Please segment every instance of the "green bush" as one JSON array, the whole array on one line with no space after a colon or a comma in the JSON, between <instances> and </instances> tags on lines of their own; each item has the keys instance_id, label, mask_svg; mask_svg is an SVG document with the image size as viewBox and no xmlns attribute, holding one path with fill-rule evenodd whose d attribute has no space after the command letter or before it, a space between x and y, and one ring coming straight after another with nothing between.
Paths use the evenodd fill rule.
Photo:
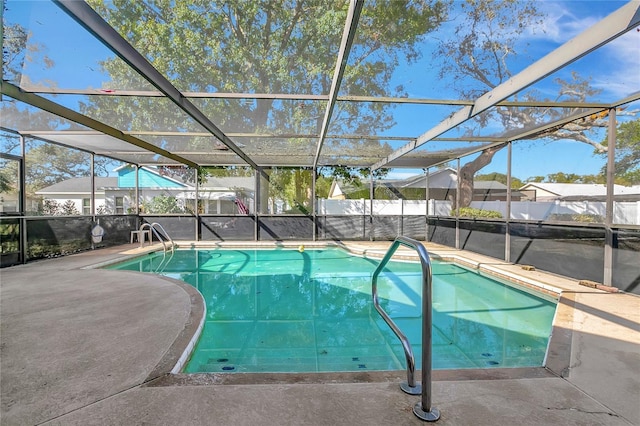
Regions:
<instances>
[{"instance_id":1,"label":"green bush","mask_svg":"<svg viewBox=\"0 0 640 426\"><path fill-rule=\"evenodd\" d=\"M602 216L595 214L588 214L568 213L566 214L553 214L549 215L547 219L550 221L561 221L572 222L595 223L604 223L604 219Z\"/></svg>"},{"instance_id":2,"label":"green bush","mask_svg":"<svg viewBox=\"0 0 640 426\"><path fill-rule=\"evenodd\" d=\"M146 203L143 207L145 213L157 214L180 213L184 213L184 209L179 206L176 197L163 195L158 195L153 198L150 202Z\"/></svg>"},{"instance_id":3,"label":"green bush","mask_svg":"<svg viewBox=\"0 0 640 426\"><path fill-rule=\"evenodd\" d=\"M456 210L455 209L451 211L451 216L456 216L459 211L459 217L468 218L502 218L502 214L500 212L491 210L486 210L468 207L463 207Z\"/></svg>"},{"instance_id":4,"label":"green bush","mask_svg":"<svg viewBox=\"0 0 640 426\"><path fill-rule=\"evenodd\" d=\"M31 259L50 258L68 255L80 252L89 249L89 243L84 239L78 239L66 241L58 244L52 244L42 238L34 241L29 242L27 249L27 258Z\"/></svg>"}]
</instances>

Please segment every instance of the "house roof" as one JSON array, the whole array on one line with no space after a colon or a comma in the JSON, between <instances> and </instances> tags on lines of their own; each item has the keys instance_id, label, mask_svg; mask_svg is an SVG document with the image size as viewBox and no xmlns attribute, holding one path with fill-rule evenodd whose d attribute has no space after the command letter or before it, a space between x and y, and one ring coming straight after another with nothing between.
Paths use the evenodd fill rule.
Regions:
<instances>
[{"instance_id":1,"label":"house roof","mask_svg":"<svg viewBox=\"0 0 640 426\"><path fill-rule=\"evenodd\" d=\"M522 190L526 190L539 189L553 194L558 197L591 196L606 196L606 185L602 184L587 184L565 183L539 183L528 183L519 189ZM640 192L640 187L628 187L620 185L614 185L614 194L636 194Z\"/></svg>"},{"instance_id":2,"label":"house roof","mask_svg":"<svg viewBox=\"0 0 640 426\"><path fill-rule=\"evenodd\" d=\"M246 177L228 176L230 177L209 177L205 183L200 185L200 189L237 189L247 189L253 191L255 188L255 178L250 176Z\"/></svg>"},{"instance_id":3,"label":"house roof","mask_svg":"<svg viewBox=\"0 0 640 426\"><path fill-rule=\"evenodd\" d=\"M252 177L213 177L208 179L206 183L200 186L200 191L223 190L228 191L229 189L254 190L255 186L255 179ZM39 195L64 193L65 194L91 193L91 181L90 177L79 177L65 180L44 188L35 193ZM118 177L95 177L96 190L117 190L122 188L118 186ZM180 185L186 190L195 190L194 186L189 184L181 183ZM155 173L152 169L150 172ZM161 177L167 178L165 175Z\"/></svg>"},{"instance_id":4,"label":"house roof","mask_svg":"<svg viewBox=\"0 0 640 426\"><path fill-rule=\"evenodd\" d=\"M435 171L429 174L429 189L442 189L455 190L457 187L457 171L451 168L443 168ZM426 184L426 179L424 174L420 174L403 179L385 179L376 181L376 184L393 188L398 188L402 189L409 188L420 188L424 189ZM474 180L474 190L479 190L504 191L506 194L507 186L497 181L484 181ZM333 181L330 194L335 195L345 193L349 193L362 188L354 188L353 185L346 184L340 178Z\"/></svg>"},{"instance_id":5,"label":"house roof","mask_svg":"<svg viewBox=\"0 0 640 426\"><path fill-rule=\"evenodd\" d=\"M91 193L91 177L79 177L75 178L71 178L43 188L35 193L39 195L42 194L63 193L67 194L76 193ZM112 187L117 186L117 177L95 177L95 183L96 189L103 189L106 187Z\"/></svg>"},{"instance_id":6,"label":"house roof","mask_svg":"<svg viewBox=\"0 0 640 426\"><path fill-rule=\"evenodd\" d=\"M433 189L437 188L446 189L457 189L457 171L451 168L443 168L429 174L429 188ZM403 188L425 188L426 180L424 173L401 180L388 180L385 184ZM474 190L506 190L507 186L497 181L488 181L474 180Z\"/></svg>"}]
</instances>

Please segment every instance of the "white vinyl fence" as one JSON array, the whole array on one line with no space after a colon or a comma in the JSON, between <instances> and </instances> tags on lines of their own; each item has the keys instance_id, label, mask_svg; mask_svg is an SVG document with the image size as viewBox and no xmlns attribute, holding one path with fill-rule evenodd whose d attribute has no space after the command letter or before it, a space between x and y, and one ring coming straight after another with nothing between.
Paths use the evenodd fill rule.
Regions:
<instances>
[{"instance_id":1,"label":"white vinyl fence","mask_svg":"<svg viewBox=\"0 0 640 426\"><path fill-rule=\"evenodd\" d=\"M588 215L592 218L605 217L605 202L583 201L564 201L530 202L511 202L511 218L518 220L562 221L581 220L577 215ZM338 200L318 199L317 215L369 215L373 207L373 215L398 215L403 216L423 215L427 214L427 202L416 200L374 200L372 204L368 199L350 200ZM640 202L615 202L613 224L640 225ZM452 202L440 200L428 200L428 214L435 216L450 216ZM505 218L507 205L506 201L475 201L471 203L471 207L481 209L499 211Z\"/></svg>"}]
</instances>

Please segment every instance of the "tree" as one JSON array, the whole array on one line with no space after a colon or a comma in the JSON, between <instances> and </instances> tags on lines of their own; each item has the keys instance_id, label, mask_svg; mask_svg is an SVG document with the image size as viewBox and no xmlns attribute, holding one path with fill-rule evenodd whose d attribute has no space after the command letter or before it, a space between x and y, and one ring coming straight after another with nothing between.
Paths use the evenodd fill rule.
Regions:
<instances>
[{"instance_id":1,"label":"tree","mask_svg":"<svg viewBox=\"0 0 640 426\"><path fill-rule=\"evenodd\" d=\"M442 40L439 44L436 53L441 59L440 76L444 79L450 78L449 83L464 99L474 99L503 83L513 75L510 69L512 59L525 51L520 42L525 31L535 30L546 19L537 2L509 0L504 1L484 0L468 0L460 4L462 15L450 37ZM578 108L497 107L478 115L467 129L466 135L471 141L476 131L494 120L503 124L505 134L538 126L578 112ZM606 152L606 147L594 140L592 132L595 127L607 127L606 113L588 117L541 132L533 137L550 141L564 139L573 140L591 145L599 152ZM513 100L532 101L550 100L579 102L588 100L600 91L591 87L589 80L573 72L570 79L554 79L559 91L554 99L545 98L533 89L514 96ZM460 183L460 207L469 206L473 189L473 178L476 173L491 162L495 154L506 145L502 144L483 150L474 160L467 163L461 168Z\"/></svg>"},{"instance_id":2,"label":"tree","mask_svg":"<svg viewBox=\"0 0 640 426\"><path fill-rule=\"evenodd\" d=\"M533 176L531 177L530 177L525 181L530 182L534 182L539 183L544 182L545 178L544 176Z\"/></svg>"},{"instance_id":3,"label":"tree","mask_svg":"<svg viewBox=\"0 0 640 426\"><path fill-rule=\"evenodd\" d=\"M11 179L0 172L0 192L7 192L13 189L13 183Z\"/></svg>"},{"instance_id":4,"label":"tree","mask_svg":"<svg viewBox=\"0 0 640 426\"><path fill-rule=\"evenodd\" d=\"M90 165L91 161L89 153L64 147L59 145L37 141L28 141L25 159L25 181L28 193L32 193L45 187L70 178L87 176L91 175ZM108 175L107 166L112 160L101 157L96 157L94 163L95 174L104 176Z\"/></svg>"},{"instance_id":5,"label":"tree","mask_svg":"<svg viewBox=\"0 0 640 426\"><path fill-rule=\"evenodd\" d=\"M477 181L496 181L501 183L507 186L507 175L502 173L498 173L494 172L489 174L479 174L481 175L476 174L474 180ZM523 186L524 182L520 179L516 177L512 176L511 179L511 189L517 189Z\"/></svg>"},{"instance_id":6,"label":"tree","mask_svg":"<svg viewBox=\"0 0 640 426\"><path fill-rule=\"evenodd\" d=\"M640 119L633 120L619 123L616 130L615 165L616 182L621 184L632 185L640 184ZM603 146L608 146L608 132L602 143ZM606 173L606 165L601 171L602 175Z\"/></svg>"},{"instance_id":7,"label":"tree","mask_svg":"<svg viewBox=\"0 0 640 426\"><path fill-rule=\"evenodd\" d=\"M348 2L325 0L246 1L198 0L187 2L164 0L113 3L91 0L90 4L180 90L198 92L293 94L329 94L336 58L348 9ZM368 3L360 18L357 41L351 51L341 90L346 93L388 96L406 95L402 86L389 88L393 72L402 60L412 63L421 57L416 44L444 20L446 9L444 3L432 0L417 0L410 3L396 1ZM262 133L317 136L320 132L326 105L325 101L274 99L199 99L192 101L225 132ZM201 127L175 111L175 105L144 97L100 97L82 106L83 112L99 119L108 117L113 126L129 129L159 130L174 129L202 131ZM390 128L394 123L390 113L391 104L342 102L333 109L332 132L347 134L365 134ZM243 150L250 156L267 154L275 158L293 155L307 144L310 138L301 138L298 146L287 138L264 141L248 136L242 139ZM101 64L111 79L106 88L125 89L150 88L134 71L115 60L107 60ZM192 139L188 148L169 138L155 141L167 149L200 150L218 154L219 158L230 155L227 147L209 137ZM372 150L371 141L354 141L326 140L323 152L338 159L352 152L360 156L364 146ZM380 156L390 153L392 148L384 143L379 146Z\"/></svg>"},{"instance_id":8,"label":"tree","mask_svg":"<svg viewBox=\"0 0 640 426\"><path fill-rule=\"evenodd\" d=\"M155 214L180 213L184 213L184 209L179 206L178 201L176 197L164 195L158 195L153 198L150 202L146 203L143 207L144 213Z\"/></svg>"},{"instance_id":9,"label":"tree","mask_svg":"<svg viewBox=\"0 0 640 426\"><path fill-rule=\"evenodd\" d=\"M76 207L75 202L72 200L66 200L60 207L62 216L63 215L79 215L80 213Z\"/></svg>"},{"instance_id":10,"label":"tree","mask_svg":"<svg viewBox=\"0 0 640 426\"><path fill-rule=\"evenodd\" d=\"M9 81L18 82L22 77L28 78L22 75L22 69L25 62L33 61L37 58L39 63L44 64L45 67L50 68L54 65L53 61L44 53L44 46L36 44L29 40L29 34L27 30L19 24L7 22L3 12L3 28L2 53L3 79ZM3 2L3 8L7 9L6 2Z\"/></svg>"},{"instance_id":11,"label":"tree","mask_svg":"<svg viewBox=\"0 0 640 426\"><path fill-rule=\"evenodd\" d=\"M556 172L557 173L548 174L545 179L546 182L555 183L568 183L591 184L602 184L606 183L606 175L580 175L572 173Z\"/></svg>"},{"instance_id":12,"label":"tree","mask_svg":"<svg viewBox=\"0 0 640 426\"><path fill-rule=\"evenodd\" d=\"M26 138L25 179L28 194L44 187L72 177L90 176L90 161L88 153ZM3 15L3 79L16 83L29 78L21 73L26 62L36 62L50 69L56 65L46 54L46 46L34 43L30 40L28 31L18 24L7 22ZM3 99L1 111L3 126L10 129L25 130L23 129L52 130L66 129L79 131L83 127L49 113L19 103L9 98ZM0 135L3 141L3 151L9 152L19 146L21 139L4 133ZM96 156L94 166L97 174L107 176L106 167L112 160ZM17 176L17 162L11 162L5 170L0 170L0 180L9 176Z\"/></svg>"},{"instance_id":13,"label":"tree","mask_svg":"<svg viewBox=\"0 0 640 426\"><path fill-rule=\"evenodd\" d=\"M48 199L44 199L46 200L43 200L42 209L42 215L48 216L52 216L60 214L61 208L61 207L57 201Z\"/></svg>"}]
</instances>

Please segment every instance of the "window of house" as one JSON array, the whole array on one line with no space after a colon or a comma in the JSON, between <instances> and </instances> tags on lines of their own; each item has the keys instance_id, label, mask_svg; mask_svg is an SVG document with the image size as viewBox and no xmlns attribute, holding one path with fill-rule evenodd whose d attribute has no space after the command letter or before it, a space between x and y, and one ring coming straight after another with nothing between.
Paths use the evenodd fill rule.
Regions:
<instances>
[{"instance_id":1,"label":"window of house","mask_svg":"<svg viewBox=\"0 0 640 426\"><path fill-rule=\"evenodd\" d=\"M91 201L89 198L85 198L83 199L82 200L82 214L85 215L91 215Z\"/></svg>"},{"instance_id":2,"label":"window of house","mask_svg":"<svg viewBox=\"0 0 640 426\"><path fill-rule=\"evenodd\" d=\"M115 214L123 214L125 213L124 206L124 197L115 197Z\"/></svg>"}]
</instances>

